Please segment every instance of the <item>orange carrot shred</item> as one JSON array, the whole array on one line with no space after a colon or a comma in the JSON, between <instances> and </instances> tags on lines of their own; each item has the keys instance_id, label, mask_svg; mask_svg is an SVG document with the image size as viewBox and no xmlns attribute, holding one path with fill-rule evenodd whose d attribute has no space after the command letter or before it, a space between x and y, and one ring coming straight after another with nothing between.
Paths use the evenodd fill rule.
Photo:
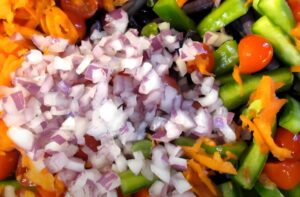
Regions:
<instances>
[{"instance_id":1,"label":"orange carrot shred","mask_svg":"<svg viewBox=\"0 0 300 197\"><path fill-rule=\"evenodd\" d=\"M243 87L243 83L242 79L240 75L239 67L237 66L235 66L232 74L233 79L236 81L236 84L237 82L240 88L240 93L242 96L244 92Z\"/></svg>"},{"instance_id":2,"label":"orange carrot shred","mask_svg":"<svg viewBox=\"0 0 300 197\"><path fill-rule=\"evenodd\" d=\"M298 65L290 67L290 71L293 72L300 72L300 65Z\"/></svg>"},{"instance_id":3,"label":"orange carrot shred","mask_svg":"<svg viewBox=\"0 0 300 197\"><path fill-rule=\"evenodd\" d=\"M176 0L177 4L180 8L184 6L183 5L189 0Z\"/></svg>"}]
</instances>

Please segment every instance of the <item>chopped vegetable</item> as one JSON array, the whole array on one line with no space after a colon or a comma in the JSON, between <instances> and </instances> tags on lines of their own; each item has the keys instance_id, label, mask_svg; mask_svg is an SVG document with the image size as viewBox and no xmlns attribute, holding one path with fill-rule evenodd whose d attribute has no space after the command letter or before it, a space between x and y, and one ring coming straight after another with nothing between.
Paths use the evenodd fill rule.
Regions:
<instances>
[{"instance_id":1,"label":"chopped vegetable","mask_svg":"<svg viewBox=\"0 0 300 197\"><path fill-rule=\"evenodd\" d=\"M267 16L273 23L281 28L286 34L290 34L291 30L294 28L295 24L295 20L292 12L286 1L287 0L260 0L258 4L258 9L261 14Z\"/></svg>"},{"instance_id":2,"label":"chopped vegetable","mask_svg":"<svg viewBox=\"0 0 300 197\"><path fill-rule=\"evenodd\" d=\"M283 161L279 162L267 162L264 168L264 171L270 180L276 184L278 188L285 189L292 189L300 183L300 161Z\"/></svg>"},{"instance_id":3,"label":"chopped vegetable","mask_svg":"<svg viewBox=\"0 0 300 197\"><path fill-rule=\"evenodd\" d=\"M143 28L141 32L142 37L143 36L145 36L149 37L151 35L157 35L158 33L158 24L154 22L150 23L149 23L145 26Z\"/></svg>"},{"instance_id":4,"label":"chopped vegetable","mask_svg":"<svg viewBox=\"0 0 300 197\"><path fill-rule=\"evenodd\" d=\"M287 97L288 101L288 102L283 108L282 114L279 117L279 125L296 134L300 132L300 102L298 101L294 98L290 96Z\"/></svg>"},{"instance_id":5,"label":"chopped vegetable","mask_svg":"<svg viewBox=\"0 0 300 197\"><path fill-rule=\"evenodd\" d=\"M197 27L198 33L202 36L208 31L218 31L223 27L227 25L235 20L241 16L247 13L249 6L245 6L245 1L243 0L225 0L219 7L215 9L211 12L201 21Z\"/></svg>"},{"instance_id":6,"label":"chopped vegetable","mask_svg":"<svg viewBox=\"0 0 300 197\"><path fill-rule=\"evenodd\" d=\"M274 25L268 17L264 16L263 16L254 23L252 29L253 29L253 33L258 34L262 36L268 40L272 45L274 49L275 54L283 61L288 65L291 66L300 65L300 53L293 44L288 35L287 35L282 31L280 27Z\"/></svg>"},{"instance_id":7,"label":"chopped vegetable","mask_svg":"<svg viewBox=\"0 0 300 197\"><path fill-rule=\"evenodd\" d=\"M86 19L91 17L95 14L98 9L98 0L60 0L60 4L62 8L64 11L68 11L73 13L76 15Z\"/></svg>"},{"instance_id":8,"label":"chopped vegetable","mask_svg":"<svg viewBox=\"0 0 300 197\"><path fill-rule=\"evenodd\" d=\"M244 94L240 96L240 89L239 85L235 83L231 78L231 80L227 80L228 82L224 84L220 87L220 96L223 101L224 105L230 110L231 110L238 107L247 102L248 99L250 95L257 87L259 82L262 77L262 75L267 75L271 77L274 81L279 82L283 82L285 85L278 91L284 91L282 90L286 89L292 84L293 80L293 74L289 71L290 70L285 68L281 68L272 71L268 71L262 74L259 73L251 76L243 77L242 76L243 82L243 86Z\"/></svg>"},{"instance_id":9,"label":"chopped vegetable","mask_svg":"<svg viewBox=\"0 0 300 197\"><path fill-rule=\"evenodd\" d=\"M131 148L132 153L133 152L142 151L143 155L147 158L151 156L152 148L152 142L149 140L142 140L134 142Z\"/></svg>"},{"instance_id":10,"label":"chopped vegetable","mask_svg":"<svg viewBox=\"0 0 300 197\"><path fill-rule=\"evenodd\" d=\"M234 66L237 65L239 60L237 48L238 48L237 42L235 40L231 40L224 43L216 50L214 52L215 64L213 73L217 76L221 75L226 74L232 71Z\"/></svg>"},{"instance_id":11,"label":"chopped vegetable","mask_svg":"<svg viewBox=\"0 0 300 197\"><path fill-rule=\"evenodd\" d=\"M264 38L258 35L249 35L243 38L242 38L238 45L239 67L239 72L242 74L249 74L257 72L261 70L267 66L270 62L272 60L273 54L273 49L271 44Z\"/></svg>"},{"instance_id":12,"label":"chopped vegetable","mask_svg":"<svg viewBox=\"0 0 300 197\"><path fill-rule=\"evenodd\" d=\"M176 0L158 0L154 6L153 9L156 14L162 19L165 21L169 22L172 26L179 30L193 30L195 29L195 25L194 23L184 12L177 4Z\"/></svg>"},{"instance_id":13,"label":"chopped vegetable","mask_svg":"<svg viewBox=\"0 0 300 197\"><path fill-rule=\"evenodd\" d=\"M284 196L281 192L276 186L276 185L273 184L275 183L268 183L257 181L257 183L255 185L255 189L259 194L260 196L273 197L284 197Z\"/></svg>"},{"instance_id":14,"label":"chopped vegetable","mask_svg":"<svg viewBox=\"0 0 300 197\"><path fill-rule=\"evenodd\" d=\"M10 176L14 173L17 167L19 155L18 151L14 150L7 152L1 152L0 155L0 165L1 169L0 174L0 181L4 180Z\"/></svg>"},{"instance_id":15,"label":"chopped vegetable","mask_svg":"<svg viewBox=\"0 0 300 197\"><path fill-rule=\"evenodd\" d=\"M218 186L221 192L223 197L238 197L242 196L242 194L240 188L230 181L223 183L219 185Z\"/></svg>"}]
</instances>

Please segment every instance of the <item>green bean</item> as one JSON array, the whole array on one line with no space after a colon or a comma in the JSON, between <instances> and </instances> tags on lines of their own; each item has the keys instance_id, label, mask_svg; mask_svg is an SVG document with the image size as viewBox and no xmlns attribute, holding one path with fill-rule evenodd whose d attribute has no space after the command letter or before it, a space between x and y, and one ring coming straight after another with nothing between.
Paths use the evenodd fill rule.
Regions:
<instances>
[{"instance_id":1,"label":"green bean","mask_svg":"<svg viewBox=\"0 0 300 197\"><path fill-rule=\"evenodd\" d=\"M283 112L282 113L279 117L279 125L284 128L296 134L298 134L300 131L300 102L298 101L294 98L290 96L287 96L288 102L283 108Z\"/></svg>"}]
</instances>

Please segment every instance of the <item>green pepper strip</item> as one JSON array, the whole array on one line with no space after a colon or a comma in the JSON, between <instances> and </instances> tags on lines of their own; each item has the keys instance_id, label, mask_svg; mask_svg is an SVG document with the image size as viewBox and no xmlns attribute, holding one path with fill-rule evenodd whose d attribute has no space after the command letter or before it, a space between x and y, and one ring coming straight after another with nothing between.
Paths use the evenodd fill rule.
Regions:
<instances>
[{"instance_id":1,"label":"green pepper strip","mask_svg":"<svg viewBox=\"0 0 300 197\"><path fill-rule=\"evenodd\" d=\"M190 30L196 30L195 25L192 19L188 17L185 13L177 4L176 0L158 0L155 5L154 4L153 10L163 21L167 21L168 22L175 28L179 30L187 31Z\"/></svg>"},{"instance_id":2,"label":"green pepper strip","mask_svg":"<svg viewBox=\"0 0 300 197\"><path fill-rule=\"evenodd\" d=\"M149 37L151 35L157 35L158 33L158 27L157 23L153 22L151 22L144 26L141 32L141 35L144 36Z\"/></svg>"},{"instance_id":3,"label":"green pepper strip","mask_svg":"<svg viewBox=\"0 0 300 197\"><path fill-rule=\"evenodd\" d=\"M274 24L279 26L286 34L290 35L291 30L295 27L295 20L292 12L286 0L260 0L257 5L257 8L261 14L267 16Z\"/></svg>"},{"instance_id":4,"label":"green pepper strip","mask_svg":"<svg viewBox=\"0 0 300 197\"><path fill-rule=\"evenodd\" d=\"M238 183L240 185L245 189L251 189L253 188L261 173L267 160L269 154L267 153L262 153L259 146L256 143L254 139L252 143L250 146L247 151L245 155L243 155L236 175L232 178L234 182ZM274 134L276 130L276 126L274 123L272 130L273 134Z\"/></svg>"},{"instance_id":5,"label":"green pepper strip","mask_svg":"<svg viewBox=\"0 0 300 197\"><path fill-rule=\"evenodd\" d=\"M242 196L242 192L241 188L234 184L230 181L223 183L218 186L218 188L219 188L221 192L223 197L240 197Z\"/></svg>"},{"instance_id":6,"label":"green pepper strip","mask_svg":"<svg viewBox=\"0 0 300 197\"><path fill-rule=\"evenodd\" d=\"M224 27L238 18L247 13L249 6L245 6L245 1L243 0L225 0L220 6L209 13L199 24L197 28L199 34L202 36L208 31L218 31L223 27Z\"/></svg>"},{"instance_id":7,"label":"green pepper strip","mask_svg":"<svg viewBox=\"0 0 300 197\"><path fill-rule=\"evenodd\" d=\"M255 189L259 194L260 196L265 197L284 197L284 196L278 188L274 185L266 185L260 182L261 181L256 181L258 182L255 185Z\"/></svg>"},{"instance_id":8,"label":"green pepper strip","mask_svg":"<svg viewBox=\"0 0 300 197\"><path fill-rule=\"evenodd\" d=\"M257 74L249 76L246 78L242 77L243 79L243 88L244 92L242 96L240 93L240 86L236 83L227 83L221 86L219 94L225 106L226 107L230 110L234 109L238 107L247 102L248 99L251 93L256 89L258 84L264 74L265 75L270 76L274 81L279 82L284 82L284 86L283 87L279 89L279 91L283 91L287 89L292 85L293 81L293 75L289 70L288 68L280 68L275 70Z\"/></svg>"},{"instance_id":9,"label":"green pepper strip","mask_svg":"<svg viewBox=\"0 0 300 197\"><path fill-rule=\"evenodd\" d=\"M235 40L231 40L224 43L215 51L214 52L215 62L214 71L214 75L215 73L217 77L218 76L228 73L232 71L234 66L238 64L239 60L238 53L238 46L236 41Z\"/></svg>"},{"instance_id":10,"label":"green pepper strip","mask_svg":"<svg viewBox=\"0 0 300 197\"><path fill-rule=\"evenodd\" d=\"M147 188L151 186L156 179L155 177L153 180L149 180L143 176L141 175L136 175L130 171L126 171L119 174L121 181L121 188L122 192L124 195L128 195L136 192L143 188Z\"/></svg>"},{"instance_id":11,"label":"green pepper strip","mask_svg":"<svg viewBox=\"0 0 300 197\"><path fill-rule=\"evenodd\" d=\"M300 102L290 96L287 96L288 102L284 107L283 110L282 114L279 117L279 125L287 129L295 134L298 134L300 131Z\"/></svg>"},{"instance_id":12,"label":"green pepper strip","mask_svg":"<svg viewBox=\"0 0 300 197\"><path fill-rule=\"evenodd\" d=\"M288 65L291 66L300 65L300 53L293 44L293 43L287 34L284 33L281 29L281 28L273 24L268 17L264 16L259 19L253 24L252 29L253 33L258 34L266 38L272 45L277 56L284 62Z\"/></svg>"},{"instance_id":13,"label":"green pepper strip","mask_svg":"<svg viewBox=\"0 0 300 197\"><path fill-rule=\"evenodd\" d=\"M131 148L131 151L134 152L141 151L143 154L145 158L149 158L151 156L152 148L152 142L149 140L140 140L135 142L134 142Z\"/></svg>"}]
</instances>

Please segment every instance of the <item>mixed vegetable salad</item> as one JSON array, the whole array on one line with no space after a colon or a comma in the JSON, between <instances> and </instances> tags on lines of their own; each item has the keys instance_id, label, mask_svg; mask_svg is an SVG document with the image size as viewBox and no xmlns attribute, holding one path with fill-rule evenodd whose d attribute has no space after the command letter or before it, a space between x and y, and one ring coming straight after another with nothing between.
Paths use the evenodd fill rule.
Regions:
<instances>
[{"instance_id":1,"label":"mixed vegetable salad","mask_svg":"<svg viewBox=\"0 0 300 197\"><path fill-rule=\"evenodd\" d=\"M210 197L217 196L279 196L296 197L300 195L300 0L106 0L1 0L0 6L0 196L71 196L131 196L135 197L196 196Z\"/></svg>"}]
</instances>

